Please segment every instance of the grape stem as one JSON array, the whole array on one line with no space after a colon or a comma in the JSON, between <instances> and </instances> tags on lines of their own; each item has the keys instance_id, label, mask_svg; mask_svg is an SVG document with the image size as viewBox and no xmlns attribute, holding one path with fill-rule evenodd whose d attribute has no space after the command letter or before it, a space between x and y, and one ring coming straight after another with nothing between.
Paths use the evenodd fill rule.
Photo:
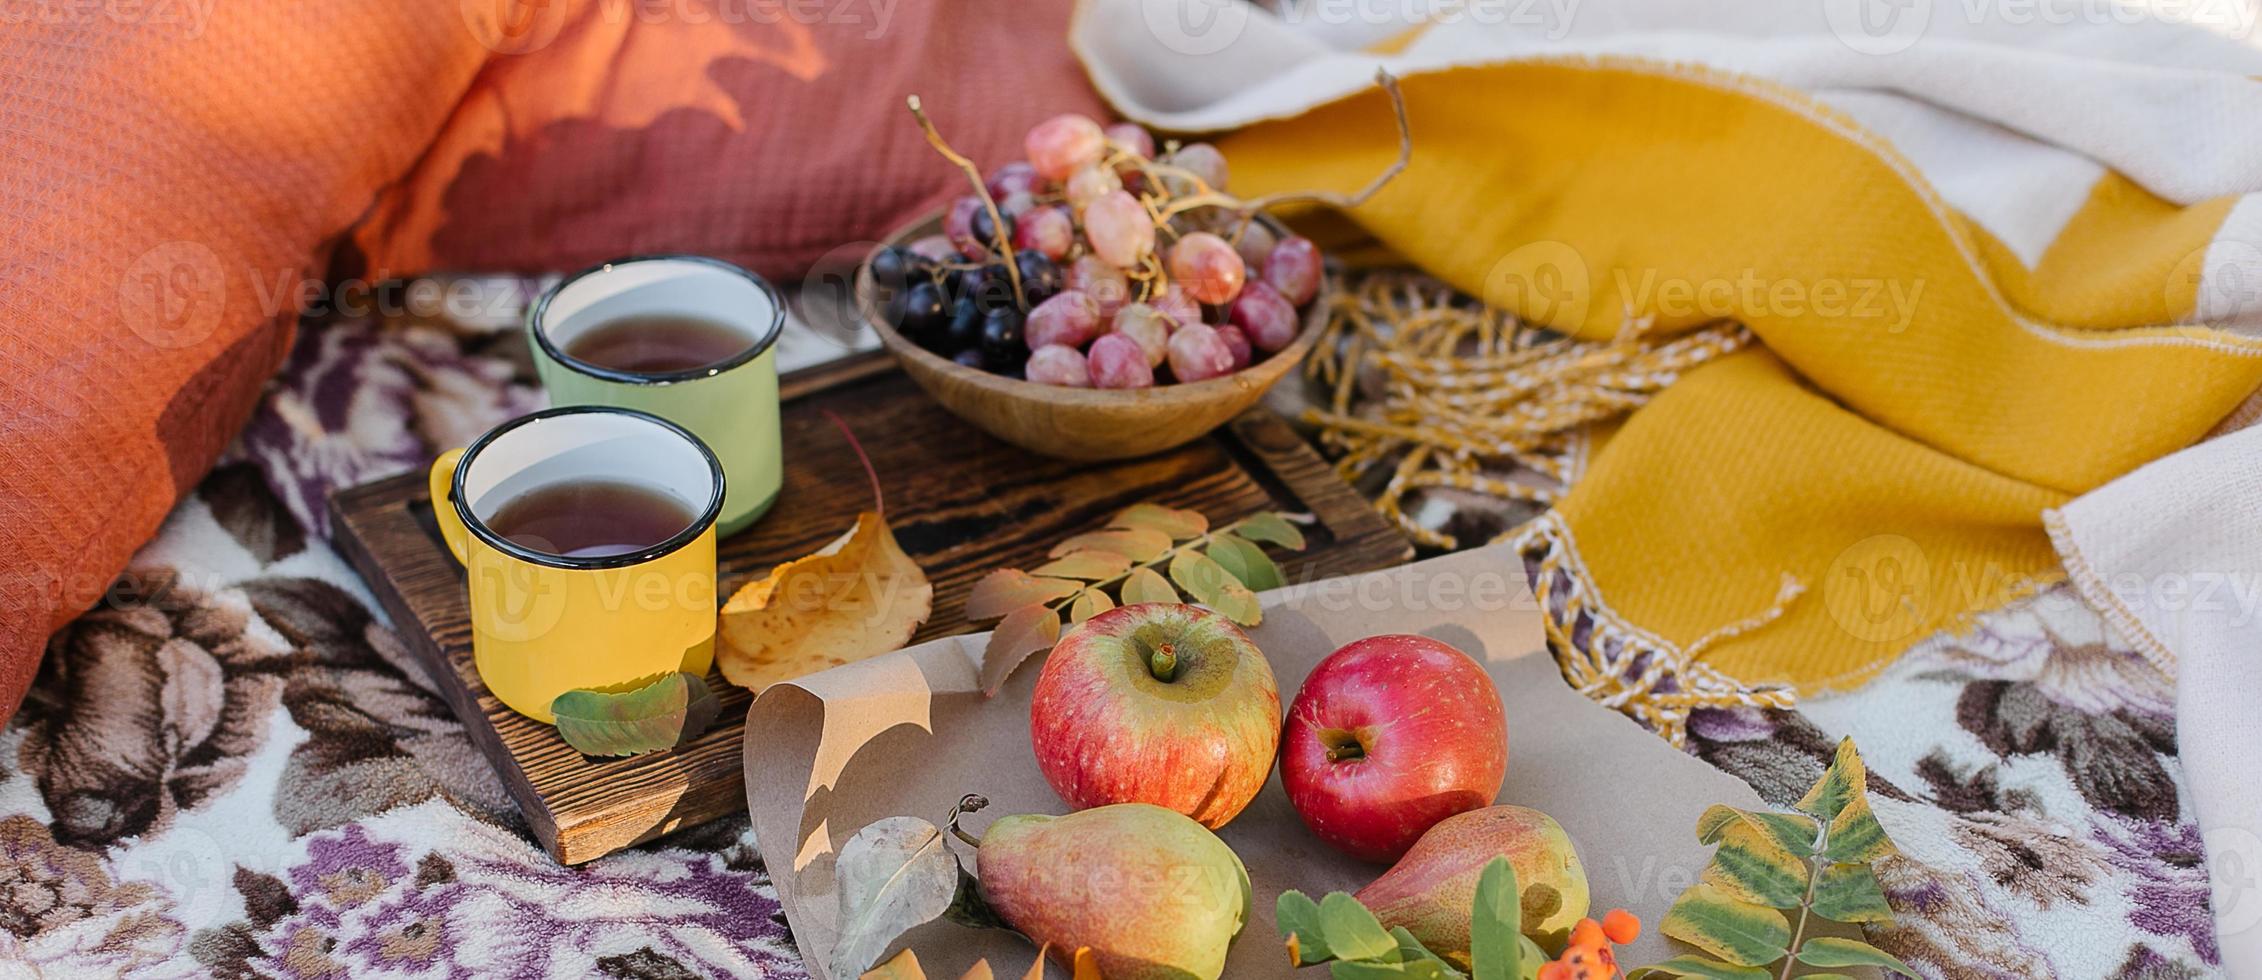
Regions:
<instances>
[{"instance_id":1,"label":"grape stem","mask_svg":"<svg viewBox=\"0 0 2262 980\"><path fill-rule=\"evenodd\" d=\"M977 196L991 218L995 244L1001 253L1018 307L1026 311L1029 307L1015 255L1005 230L1006 225L995 201L990 194L979 168L971 161L950 147L923 110L919 97L914 94L907 97L907 106L921 127L928 142L947 160L959 167L967 176Z\"/></svg>"},{"instance_id":2,"label":"grape stem","mask_svg":"<svg viewBox=\"0 0 2262 980\"><path fill-rule=\"evenodd\" d=\"M1390 100L1399 139L1398 155L1395 161L1357 193L1348 196L1328 191L1295 191L1265 195L1243 201L1225 193L1207 190L1174 200L1161 209L1160 216L1163 220L1201 207L1218 207L1233 211L1241 221L1233 237L1236 242L1256 213L1291 202L1304 201L1328 205L1345 210L1359 207L1403 171L1409 163L1412 147L1410 130L1403 96L1396 78L1385 69L1378 69L1375 78Z\"/></svg>"}]
</instances>

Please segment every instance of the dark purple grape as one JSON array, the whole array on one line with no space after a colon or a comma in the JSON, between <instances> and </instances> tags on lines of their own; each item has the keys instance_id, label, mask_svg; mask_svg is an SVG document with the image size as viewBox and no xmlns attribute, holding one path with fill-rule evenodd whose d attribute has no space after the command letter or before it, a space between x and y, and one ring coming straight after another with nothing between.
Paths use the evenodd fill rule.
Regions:
<instances>
[{"instance_id":1,"label":"dark purple grape","mask_svg":"<svg viewBox=\"0 0 2262 980\"><path fill-rule=\"evenodd\" d=\"M1023 291L1031 308L1060 293L1063 287L1064 277L1059 266L1040 253L1032 251L1016 252L1016 264L1020 273Z\"/></svg>"},{"instance_id":2,"label":"dark purple grape","mask_svg":"<svg viewBox=\"0 0 2262 980\"><path fill-rule=\"evenodd\" d=\"M969 274L965 294L972 297L984 313L998 309L1015 308L1012 282L1003 263L994 263Z\"/></svg>"},{"instance_id":3,"label":"dark purple grape","mask_svg":"<svg viewBox=\"0 0 2262 980\"><path fill-rule=\"evenodd\" d=\"M957 352L951 359L959 365L971 368L980 369L984 368L984 361L980 352L972 348Z\"/></svg>"},{"instance_id":4,"label":"dark purple grape","mask_svg":"<svg viewBox=\"0 0 2262 980\"><path fill-rule=\"evenodd\" d=\"M970 295L960 295L953 305L951 317L937 344L930 347L938 353L952 355L972 351L978 354L977 347L981 338L984 319L984 308Z\"/></svg>"},{"instance_id":5,"label":"dark purple grape","mask_svg":"<svg viewBox=\"0 0 2262 980\"><path fill-rule=\"evenodd\" d=\"M1025 360L1028 353L1024 343L1024 316L1019 310L1008 307L989 311L985 316L979 345L986 367L1001 374L1011 369L1018 369Z\"/></svg>"},{"instance_id":6,"label":"dark purple grape","mask_svg":"<svg viewBox=\"0 0 2262 980\"><path fill-rule=\"evenodd\" d=\"M970 226L971 234L982 246L995 252L1001 251L996 226L992 220L988 208L978 208L973 214ZM1014 228L1014 219L1009 215L1004 215L1000 212L1005 224L1005 238L1010 241Z\"/></svg>"},{"instance_id":7,"label":"dark purple grape","mask_svg":"<svg viewBox=\"0 0 2262 980\"><path fill-rule=\"evenodd\" d=\"M950 319L940 286L931 280L923 280L915 283L904 292L900 312L896 320L897 329L907 338L924 346L929 344L945 331Z\"/></svg>"},{"instance_id":8,"label":"dark purple grape","mask_svg":"<svg viewBox=\"0 0 2262 980\"><path fill-rule=\"evenodd\" d=\"M875 283L885 288L902 288L910 283L915 274L931 271L935 265L932 261L902 246L889 246L875 253L870 262L872 275Z\"/></svg>"}]
</instances>

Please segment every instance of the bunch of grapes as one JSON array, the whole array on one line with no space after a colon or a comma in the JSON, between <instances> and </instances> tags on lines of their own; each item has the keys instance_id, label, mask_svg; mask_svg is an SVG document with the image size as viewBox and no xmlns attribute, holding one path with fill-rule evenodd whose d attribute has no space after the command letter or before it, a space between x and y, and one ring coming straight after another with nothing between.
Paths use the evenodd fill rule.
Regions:
<instances>
[{"instance_id":1,"label":"bunch of grapes","mask_svg":"<svg viewBox=\"0 0 2262 980\"><path fill-rule=\"evenodd\" d=\"M1121 389L1206 380L1235 372L1290 345L1322 280L1321 255L1311 240L1279 236L1223 195L1229 174L1223 154L1205 142L1172 147L1158 157L1154 138L1137 124L1102 125L1072 113L1041 122L1025 136L1025 159L988 173L980 192L958 198L948 210L941 234L884 249L872 258L871 271L885 298L883 314L904 337L956 363L1043 384Z\"/></svg>"}]
</instances>

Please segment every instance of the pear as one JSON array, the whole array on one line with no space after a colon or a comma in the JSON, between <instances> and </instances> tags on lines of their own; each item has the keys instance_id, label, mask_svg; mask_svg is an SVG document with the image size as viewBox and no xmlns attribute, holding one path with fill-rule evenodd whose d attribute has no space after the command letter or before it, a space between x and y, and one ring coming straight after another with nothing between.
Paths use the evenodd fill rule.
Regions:
<instances>
[{"instance_id":1,"label":"pear","mask_svg":"<svg viewBox=\"0 0 2262 980\"><path fill-rule=\"evenodd\" d=\"M1049 948L1062 963L1071 965L1078 948L1089 948L1106 980L1216 980L1223 971L1228 947L1249 919L1252 890L1247 870L1235 852L1201 824L1173 810L1145 803L1124 803L1057 816L1027 814L1000 818L989 826L975 853L982 898L1009 926Z\"/></svg>"},{"instance_id":2,"label":"pear","mask_svg":"<svg viewBox=\"0 0 2262 980\"><path fill-rule=\"evenodd\" d=\"M1433 952L1466 961L1470 947L1470 920L1481 869L1495 857L1508 857L1522 892L1523 933L1536 938L1567 931L1589 911L1590 897L1585 871L1569 837L1554 819L1535 809L1510 805L1500 805L1459 813L1432 826L1389 870L1355 895L1386 927L1403 926Z\"/></svg>"}]
</instances>

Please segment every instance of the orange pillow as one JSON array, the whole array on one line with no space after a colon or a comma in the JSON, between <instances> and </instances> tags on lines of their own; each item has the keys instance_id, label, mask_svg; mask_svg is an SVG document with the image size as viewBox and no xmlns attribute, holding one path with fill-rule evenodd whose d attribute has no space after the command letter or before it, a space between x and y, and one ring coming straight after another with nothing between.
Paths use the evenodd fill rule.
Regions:
<instances>
[{"instance_id":1,"label":"orange pillow","mask_svg":"<svg viewBox=\"0 0 2262 980\"><path fill-rule=\"evenodd\" d=\"M952 145L988 170L1018 157L1027 127L1058 112L1106 112L1064 41L1072 0L954 0L917 3L853 0L818 5L786 0L545 0L487 28L500 55L463 99L445 132L402 182L388 190L353 238L374 275L402 275L437 269L536 272L576 268L634 252L687 251L727 258L790 285L821 256L846 244L874 239L967 184L924 140L904 104L915 93ZM467 8L515 0L465 0Z\"/></svg>"},{"instance_id":2,"label":"orange pillow","mask_svg":"<svg viewBox=\"0 0 2262 980\"><path fill-rule=\"evenodd\" d=\"M41 4L0 31L0 328L0 678L0 722L14 712L49 633L92 604L239 428L290 341L299 286L322 243L344 230L427 145L488 54L465 28L456 0L233 0L218 4Z\"/></svg>"}]
</instances>

